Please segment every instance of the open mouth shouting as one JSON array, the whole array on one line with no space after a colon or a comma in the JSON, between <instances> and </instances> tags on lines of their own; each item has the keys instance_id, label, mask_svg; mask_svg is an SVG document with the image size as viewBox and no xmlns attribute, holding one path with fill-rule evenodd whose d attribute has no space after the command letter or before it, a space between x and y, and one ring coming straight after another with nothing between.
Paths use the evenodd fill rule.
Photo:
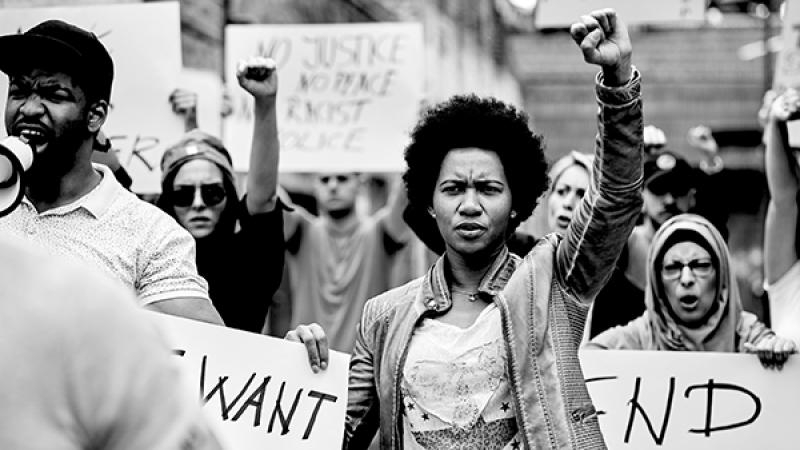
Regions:
<instances>
[{"instance_id":1,"label":"open mouth shouting","mask_svg":"<svg viewBox=\"0 0 800 450\"><path fill-rule=\"evenodd\" d=\"M43 127L39 125L27 124L17 124L12 131L12 134L23 139L37 151L41 151L41 147L45 145L49 140L50 133Z\"/></svg>"}]
</instances>

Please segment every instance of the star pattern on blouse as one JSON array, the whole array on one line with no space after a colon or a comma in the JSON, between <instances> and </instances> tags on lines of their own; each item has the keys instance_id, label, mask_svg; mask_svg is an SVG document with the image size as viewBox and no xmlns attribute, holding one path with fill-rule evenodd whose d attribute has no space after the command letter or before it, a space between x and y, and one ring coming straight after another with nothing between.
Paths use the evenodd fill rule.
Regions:
<instances>
[{"instance_id":1,"label":"star pattern on blouse","mask_svg":"<svg viewBox=\"0 0 800 450\"><path fill-rule=\"evenodd\" d=\"M519 441L515 439L512 443L511 445L514 450L518 450L520 446L520 442Z\"/></svg>"},{"instance_id":2,"label":"star pattern on blouse","mask_svg":"<svg viewBox=\"0 0 800 450\"><path fill-rule=\"evenodd\" d=\"M407 405L407 409L409 410L413 410L414 408L414 404L412 403L408 403Z\"/></svg>"},{"instance_id":3,"label":"star pattern on blouse","mask_svg":"<svg viewBox=\"0 0 800 450\"><path fill-rule=\"evenodd\" d=\"M503 412L507 412L510 408L510 406L508 402L502 402L502 406L500 408Z\"/></svg>"},{"instance_id":4,"label":"star pattern on blouse","mask_svg":"<svg viewBox=\"0 0 800 450\"><path fill-rule=\"evenodd\" d=\"M427 413L423 413L421 416L424 421L428 421L429 419L429 415Z\"/></svg>"}]
</instances>

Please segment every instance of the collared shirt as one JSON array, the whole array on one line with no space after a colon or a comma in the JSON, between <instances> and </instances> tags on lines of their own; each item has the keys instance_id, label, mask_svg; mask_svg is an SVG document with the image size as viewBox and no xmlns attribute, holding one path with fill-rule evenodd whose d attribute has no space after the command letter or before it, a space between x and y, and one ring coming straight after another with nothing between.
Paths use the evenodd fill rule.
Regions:
<instances>
[{"instance_id":1,"label":"collared shirt","mask_svg":"<svg viewBox=\"0 0 800 450\"><path fill-rule=\"evenodd\" d=\"M40 213L26 197L16 210L0 220L0 234L18 236L41 247L48 253L85 261L101 269L136 292L142 305L183 297L208 299L207 283L197 273L195 258L195 243L191 235L170 217L156 207L139 199L120 185L106 166L94 164L94 169L100 173L102 180L93 190L71 203Z\"/></svg>"}]
</instances>

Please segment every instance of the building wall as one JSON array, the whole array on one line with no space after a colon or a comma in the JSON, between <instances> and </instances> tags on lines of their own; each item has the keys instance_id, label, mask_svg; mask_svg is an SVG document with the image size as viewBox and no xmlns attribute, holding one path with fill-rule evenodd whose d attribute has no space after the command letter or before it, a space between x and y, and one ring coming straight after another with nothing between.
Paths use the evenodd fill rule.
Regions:
<instances>
[{"instance_id":1,"label":"building wall","mask_svg":"<svg viewBox=\"0 0 800 450\"><path fill-rule=\"evenodd\" d=\"M754 26L747 28L707 28L636 32L631 35L634 46L633 61L642 73L645 122L663 129L673 149L684 152L686 131L693 126L703 123L715 130L749 130L758 128L756 116L770 71L765 72L763 58L744 62L736 53L742 45L762 40L763 29ZM592 78L598 69L584 63L580 52L566 32L517 36L508 41L512 68L521 82L526 109L533 115L537 130L545 134L554 159L572 149L591 150L595 126ZM685 154L691 159L697 159L699 155Z\"/></svg>"}]
</instances>

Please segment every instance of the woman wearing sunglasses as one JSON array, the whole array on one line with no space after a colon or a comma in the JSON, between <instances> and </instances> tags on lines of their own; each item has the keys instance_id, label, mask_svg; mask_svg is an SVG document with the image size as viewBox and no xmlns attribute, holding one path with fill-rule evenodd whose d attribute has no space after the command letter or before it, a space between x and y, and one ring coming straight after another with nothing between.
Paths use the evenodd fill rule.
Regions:
<instances>
[{"instance_id":1,"label":"woman wearing sunglasses","mask_svg":"<svg viewBox=\"0 0 800 450\"><path fill-rule=\"evenodd\" d=\"M780 367L796 349L792 341L778 337L752 314L743 310L727 247L720 233L708 220L694 214L681 214L667 221L655 234L649 250L647 280L645 295L646 312L626 325L608 329L587 343L587 348L606 349L741 352L757 352L763 365Z\"/></svg>"},{"instance_id":2,"label":"woman wearing sunglasses","mask_svg":"<svg viewBox=\"0 0 800 450\"><path fill-rule=\"evenodd\" d=\"M279 144L277 138L275 103L277 76L272 62L263 58L254 58L240 66L237 76L240 86L252 95L255 101L254 145L251 153L246 196L240 200L236 188L231 157L219 139L197 129L190 131L165 152L161 162L162 176L162 194L157 203L159 207L176 219L197 240L197 264L199 273L208 281L210 297L227 326L254 332L261 332L271 297L281 281L284 250L282 213L277 206L276 191Z\"/></svg>"}]
</instances>

